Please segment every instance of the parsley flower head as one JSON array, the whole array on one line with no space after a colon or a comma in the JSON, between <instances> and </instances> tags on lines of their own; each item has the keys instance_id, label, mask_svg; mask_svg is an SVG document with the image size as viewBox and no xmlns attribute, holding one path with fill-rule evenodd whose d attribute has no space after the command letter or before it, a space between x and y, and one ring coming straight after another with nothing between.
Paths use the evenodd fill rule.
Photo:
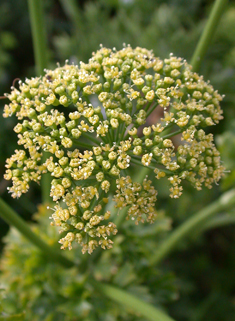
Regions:
<instances>
[{"instance_id":1,"label":"parsley flower head","mask_svg":"<svg viewBox=\"0 0 235 321\"><path fill-rule=\"evenodd\" d=\"M111 213L106 208L107 203L112 199L118 209L127 208L127 216L137 223L146 221L153 223L157 216L156 205L157 193L152 182L146 177L141 183L135 182L128 171L132 167L137 164L152 170L157 180L167 176L169 183L170 197L177 198L183 193L182 181L187 180L199 191L203 185L209 188L220 180L224 170L220 160L220 155L213 142L213 135L204 130L207 127L215 125L223 118L220 106L221 97L203 77L192 71L186 61L171 55L166 59L162 60L154 56L153 52L139 47L133 49L127 45L121 50L102 48L92 55L87 64L82 62L78 65L66 64L53 70L46 70L45 76L19 81L19 89L12 87L11 93L6 95L11 102L4 109L4 118L15 114L19 121L14 130L18 135L19 150L7 160L5 178L13 181L9 191L13 197L19 197L28 190L30 181L39 182L42 174L49 172L52 177L50 196L56 204L52 216L52 223L68 233L59 241L62 249L71 249L73 242L78 242L82 247L82 252L92 253L98 246L104 249L112 248L111 236L117 234L117 228L110 218ZM151 121L152 116L157 108L161 116L155 121ZM42 163L42 152L50 153L48 159ZM181 142L176 144L175 136L180 137Z\"/></svg>"}]
</instances>

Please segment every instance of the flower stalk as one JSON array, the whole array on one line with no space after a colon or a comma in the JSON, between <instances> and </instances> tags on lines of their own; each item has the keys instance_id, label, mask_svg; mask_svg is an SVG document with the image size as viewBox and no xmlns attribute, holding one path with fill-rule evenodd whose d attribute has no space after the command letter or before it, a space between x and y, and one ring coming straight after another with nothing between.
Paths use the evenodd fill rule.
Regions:
<instances>
[{"instance_id":1,"label":"flower stalk","mask_svg":"<svg viewBox=\"0 0 235 321\"><path fill-rule=\"evenodd\" d=\"M46 35L45 21L43 11L43 1L39 0L28 0L29 14L32 34L35 62L36 72L37 76L43 75L45 69L48 65L48 55ZM50 202L50 189L51 179L49 174L44 174L41 181L42 187L41 189L42 193L42 199L44 203ZM45 152L42 158L42 162L45 162L48 156Z\"/></svg>"},{"instance_id":2,"label":"flower stalk","mask_svg":"<svg viewBox=\"0 0 235 321\"><path fill-rule=\"evenodd\" d=\"M174 321L174 320L159 309L141 300L129 293L113 286L109 285L99 282L93 281L92 284L94 286L107 297L124 306L128 308L128 309L132 309L134 313L140 313L146 320L153 321Z\"/></svg>"},{"instance_id":3,"label":"flower stalk","mask_svg":"<svg viewBox=\"0 0 235 321\"><path fill-rule=\"evenodd\" d=\"M33 42L36 70L36 74L39 76L43 74L44 70L48 65L48 53L47 48L46 33L44 17L43 12L43 2L39 0L28 0L29 13Z\"/></svg>"},{"instance_id":4,"label":"flower stalk","mask_svg":"<svg viewBox=\"0 0 235 321\"><path fill-rule=\"evenodd\" d=\"M230 225L235 223L235 214L233 213L221 213L220 215L213 217L207 221L203 225L195 234L197 235L211 229L219 228L225 226Z\"/></svg>"},{"instance_id":5,"label":"flower stalk","mask_svg":"<svg viewBox=\"0 0 235 321\"><path fill-rule=\"evenodd\" d=\"M155 253L152 257L150 261L152 265L156 265L160 263L171 251L175 249L179 242L186 237L196 230L198 227L201 228L201 224L205 222L211 217L221 211L224 211L235 205L235 188L225 193L217 200L201 210L195 214L174 230L166 240L160 245Z\"/></svg>"},{"instance_id":6,"label":"flower stalk","mask_svg":"<svg viewBox=\"0 0 235 321\"><path fill-rule=\"evenodd\" d=\"M214 4L208 20L205 27L203 32L200 38L191 60L191 64L195 72L198 72L199 69L202 61L210 44L212 38L219 23L221 17L228 2L228 0L216 0Z\"/></svg>"}]
</instances>

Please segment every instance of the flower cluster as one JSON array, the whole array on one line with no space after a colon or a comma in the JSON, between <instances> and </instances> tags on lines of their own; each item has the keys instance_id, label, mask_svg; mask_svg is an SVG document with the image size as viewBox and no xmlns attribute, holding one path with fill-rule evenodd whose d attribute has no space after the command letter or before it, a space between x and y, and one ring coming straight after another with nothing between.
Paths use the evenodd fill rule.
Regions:
<instances>
[{"instance_id":1,"label":"flower cluster","mask_svg":"<svg viewBox=\"0 0 235 321\"><path fill-rule=\"evenodd\" d=\"M131 177L127 176L128 177L122 177L116 181L117 185L117 191L114 197L114 201L116 202L116 207L120 209L125 208L123 207L128 207L127 215L133 220L137 219L136 220L137 225L139 221L144 222L143 217L146 217L147 222L152 223L155 219L157 215L157 211L155 209L155 205L157 198L156 199L157 192L151 184L152 183L150 180L144 179L143 184L137 183L133 183Z\"/></svg>"},{"instance_id":2,"label":"flower cluster","mask_svg":"<svg viewBox=\"0 0 235 321\"><path fill-rule=\"evenodd\" d=\"M105 207L109 200L109 193L114 193L113 199L118 209L127 208L128 217L136 220L136 224L145 220L153 222L157 215L155 207L157 192L147 178L141 183L134 182L126 173L133 163L153 170L158 180L166 175L169 181L171 197L178 198L182 193L181 181L188 180L199 191L203 185L209 188L221 178L224 168L221 164L219 153L214 145L212 134L206 134L203 128L217 124L223 118L220 106L221 97L203 77L193 72L185 60L172 56L163 60L154 56L152 52L142 48L133 49L127 45L121 50L102 48L94 53L88 63L80 62L79 66L66 64L53 70L46 70L45 76L29 79L19 83L19 89L12 87L11 93L5 96L12 102L4 108L4 117L8 117L15 113L20 122L13 128L18 135L18 144L23 147L7 160L5 179L12 179L13 185L9 189L13 197L19 197L28 190L30 181L39 182L43 173L50 172L53 179L51 185L51 198L57 203L52 216L54 223L68 233L60 241L62 249L67 248L71 249L73 240L80 243L84 252L91 252L98 246L105 248L112 248L112 240L108 237L117 233L116 225L109 221L110 213ZM162 117L158 123L148 125L147 119L157 107L162 110ZM173 136L181 135L182 145L175 146ZM52 155L43 164L42 159L43 151Z\"/></svg>"}]
</instances>

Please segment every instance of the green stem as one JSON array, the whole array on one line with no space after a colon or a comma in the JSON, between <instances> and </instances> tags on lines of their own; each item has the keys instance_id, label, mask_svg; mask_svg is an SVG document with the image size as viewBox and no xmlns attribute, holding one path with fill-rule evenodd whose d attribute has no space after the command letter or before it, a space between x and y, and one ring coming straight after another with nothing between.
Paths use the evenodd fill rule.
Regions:
<instances>
[{"instance_id":1,"label":"green stem","mask_svg":"<svg viewBox=\"0 0 235 321\"><path fill-rule=\"evenodd\" d=\"M93 137L91 133L89 134L85 133L87 132L82 132L82 136L88 139L88 140L93 141L96 145L100 146L100 144L101 142L97 139L94 137Z\"/></svg>"},{"instance_id":2,"label":"green stem","mask_svg":"<svg viewBox=\"0 0 235 321\"><path fill-rule=\"evenodd\" d=\"M158 103L154 104L153 105L149 110L148 110L146 114L146 118L155 110L158 105Z\"/></svg>"},{"instance_id":3,"label":"green stem","mask_svg":"<svg viewBox=\"0 0 235 321\"><path fill-rule=\"evenodd\" d=\"M170 134L173 126L176 124L173 123L171 123L165 127L161 133L159 133L159 136L163 137L165 133L166 136L166 134Z\"/></svg>"},{"instance_id":4,"label":"green stem","mask_svg":"<svg viewBox=\"0 0 235 321\"><path fill-rule=\"evenodd\" d=\"M132 156L131 157L131 162L135 164L143 167L146 168L146 166L144 166L140 160L136 159ZM156 167L150 165L149 164L148 169L150 169L154 170L155 168Z\"/></svg>"},{"instance_id":5,"label":"green stem","mask_svg":"<svg viewBox=\"0 0 235 321\"><path fill-rule=\"evenodd\" d=\"M131 162L135 164L143 167L146 168L146 166L142 164L141 159L140 160L137 156L131 155ZM169 175L173 173L171 171L166 169L160 168L157 167L158 164L156 163L155 162L156 166L148 165L147 168L150 169L155 170L157 168L161 171L167 173L165 174L169 174ZM143 175L141 172L139 175ZM154 164L154 162L151 163Z\"/></svg>"},{"instance_id":6,"label":"green stem","mask_svg":"<svg viewBox=\"0 0 235 321\"><path fill-rule=\"evenodd\" d=\"M211 39L213 36L217 26L218 26L220 18L221 18L223 11L228 1L229 0L216 0L213 7L208 20L205 27L192 58L191 62L192 68L193 66L193 71L198 72L199 69L203 58L204 58L206 52L210 44Z\"/></svg>"},{"instance_id":7,"label":"green stem","mask_svg":"<svg viewBox=\"0 0 235 321\"><path fill-rule=\"evenodd\" d=\"M113 142L111 135L111 133L109 130L107 133L108 144L109 143L111 147ZM111 130L112 130L112 129L111 128Z\"/></svg>"},{"instance_id":8,"label":"green stem","mask_svg":"<svg viewBox=\"0 0 235 321\"><path fill-rule=\"evenodd\" d=\"M183 132L184 130L185 129L180 129L176 131L168 134L162 137L164 139L172 137L177 135Z\"/></svg>"},{"instance_id":9,"label":"green stem","mask_svg":"<svg viewBox=\"0 0 235 321\"><path fill-rule=\"evenodd\" d=\"M129 293L123 290L116 287L101 283L100 282L92 281L92 284L101 292L106 296L111 299L118 303L119 303L132 310L135 315L136 312L141 314L146 320L155 321L174 321L174 320L159 309L141 300Z\"/></svg>"},{"instance_id":10,"label":"green stem","mask_svg":"<svg viewBox=\"0 0 235 321\"><path fill-rule=\"evenodd\" d=\"M76 139L74 139L72 138L73 143L78 146L81 147L82 147L92 150L93 145L82 142L80 140Z\"/></svg>"},{"instance_id":11,"label":"green stem","mask_svg":"<svg viewBox=\"0 0 235 321\"><path fill-rule=\"evenodd\" d=\"M126 133L125 124L126 123L122 123L120 130L121 133L120 138L118 142L118 146L119 144L122 140L125 141L129 136L128 131L126 135L125 134ZM125 137L123 136L125 135Z\"/></svg>"},{"instance_id":12,"label":"green stem","mask_svg":"<svg viewBox=\"0 0 235 321\"><path fill-rule=\"evenodd\" d=\"M29 13L33 42L35 61L36 69L36 73L38 76L43 75L45 69L48 65L48 53L47 48L46 33L44 17L43 12L43 1L39 0L28 0ZM43 202L50 202L50 192L51 178L50 174L44 174L41 179L42 193L42 198ZM42 162L44 163L47 158L47 154L43 152Z\"/></svg>"},{"instance_id":13,"label":"green stem","mask_svg":"<svg viewBox=\"0 0 235 321\"><path fill-rule=\"evenodd\" d=\"M36 72L38 76L42 75L44 71L44 68L46 68L48 64L48 60L47 45L46 36L45 23L43 13L43 1L37 0L28 0L29 11L31 28L33 40L34 53L36 66Z\"/></svg>"},{"instance_id":14,"label":"green stem","mask_svg":"<svg viewBox=\"0 0 235 321\"><path fill-rule=\"evenodd\" d=\"M188 235L193 232L199 227L201 227L201 224L207 220L207 219L220 211L226 210L235 204L235 188L225 193L217 200L200 211L195 214L187 220L181 225L175 229L165 241L160 245L155 253L149 262L153 265L159 264L176 246L182 239Z\"/></svg>"},{"instance_id":15,"label":"green stem","mask_svg":"<svg viewBox=\"0 0 235 321\"><path fill-rule=\"evenodd\" d=\"M235 224L235 215L230 213L222 213L222 214L212 218L205 222L201 228L200 227L198 231L196 231L196 235L204 232L210 229L218 228L224 226L228 225Z\"/></svg>"},{"instance_id":16,"label":"green stem","mask_svg":"<svg viewBox=\"0 0 235 321\"><path fill-rule=\"evenodd\" d=\"M47 244L31 230L25 221L9 206L1 199L0 200L0 217L10 225L16 227L29 241L35 245L46 255L49 260L55 261L63 265L68 268L74 266L74 263L59 253L59 250L53 248Z\"/></svg>"}]
</instances>

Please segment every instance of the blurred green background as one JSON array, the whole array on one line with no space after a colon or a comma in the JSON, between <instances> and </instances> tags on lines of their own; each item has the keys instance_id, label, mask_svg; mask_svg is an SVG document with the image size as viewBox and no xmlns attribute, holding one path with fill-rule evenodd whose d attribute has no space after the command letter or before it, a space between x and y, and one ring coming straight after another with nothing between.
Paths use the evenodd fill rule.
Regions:
<instances>
[{"instance_id":1,"label":"blurred green background","mask_svg":"<svg viewBox=\"0 0 235 321\"><path fill-rule=\"evenodd\" d=\"M155 55L161 58L168 57L171 52L190 61L198 40L201 34L213 3L211 0L170 0L166 1L154 0L105 0L95 1L63 0L57 1L49 0L44 2L45 15L50 61L50 68L56 68L56 62L63 64L67 58L71 62L87 61L93 52L98 49L100 43L107 47L115 47L121 49L123 43L153 49ZM207 227L182 243L176 252L169 256L157 271L148 273L158 273L159 285L155 284L155 292L159 294L160 299L155 300L162 304L176 320L235 321L235 254L235 212L233 208L229 213L219 213L213 221L208 222ZM157 207L165 211L166 216L170 218L175 226L217 198L223 192L235 186L235 1L229 1L199 72L221 93L225 95L222 105L224 112L224 120L214 130L216 144L222 155L222 159L228 172L219 185L210 190L203 189L199 193L189 186L185 185L183 194L179 200L171 200L168 195L168 187L164 185L156 186L159 192ZM33 50L30 27L27 1L0 0L0 95L9 92L15 78L25 79L35 75ZM11 199L7 192L7 183L3 178L5 159L10 156L17 147L17 138L13 130L15 119L5 119L0 115L0 195L28 221L41 199L40 188L34 184L28 193L18 200ZM148 246L144 247L144 243L138 245L144 251L149 251L154 244L155 235L150 233L148 237ZM8 226L1 220L1 237L6 234ZM141 271L134 264L128 269L130 275ZM137 249L129 244L125 247L126 254ZM148 286L151 282L146 274L141 283ZM7 101L0 100L1 111ZM136 279L130 277L130 284L135 285ZM165 276L161 285L162 272ZM121 233L130 233L128 229ZM139 229L137 236L142 234Z\"/></svg>"}]
</instances>

